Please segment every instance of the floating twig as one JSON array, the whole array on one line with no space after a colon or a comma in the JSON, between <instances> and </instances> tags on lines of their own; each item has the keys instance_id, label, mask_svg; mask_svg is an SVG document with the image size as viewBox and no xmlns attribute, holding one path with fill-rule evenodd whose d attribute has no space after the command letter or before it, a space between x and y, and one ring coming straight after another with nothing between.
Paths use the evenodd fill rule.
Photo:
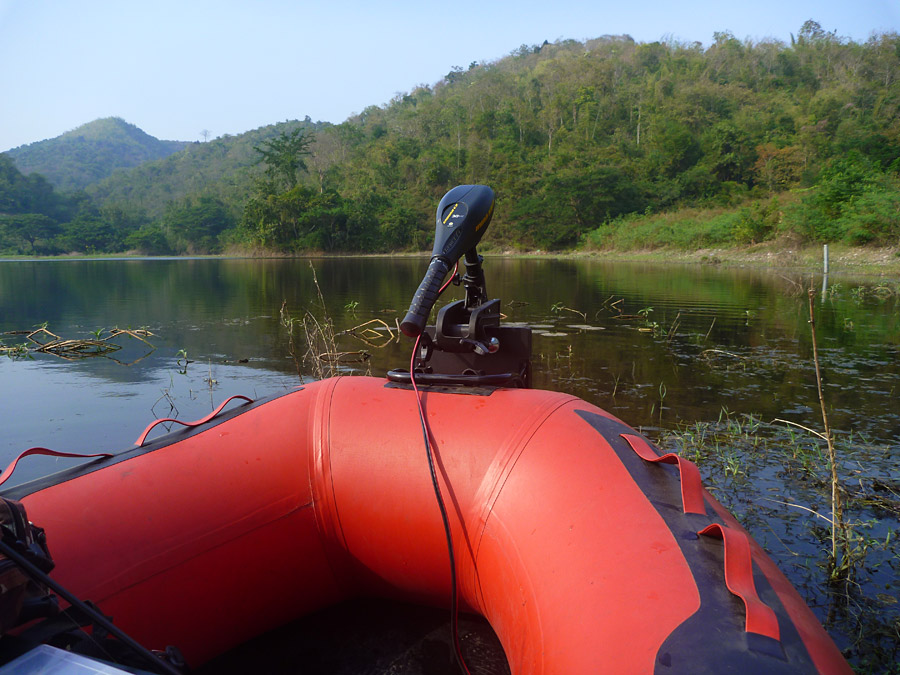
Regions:
<instances>
[{"instance_id":1,"label":"floating twig","mask_svg":"<svg viewBox=\"0 0 900 675\"><path fill-rule=\"evenodd\" d=\"M352 352L327 352L319 354L317 358L321 361L332 364L345 363L361 363L369 360L372 356L367 352L361 350Z\"/></svg>"},{"instance_id":2,"label":"floating twig","mask_svg":"<svg viewBox=\"0 0 900 675\"><path fill-rule=\"evenodd\" d=\"M39 353L50 354L66 360L73 360L90 357L103 356L121 350L122 346L111 341L124 335L139 340L149 347L149 353L156 349L146 338L155 335L147 329L122 329L116 328L108 329L108 334L103 337L104 328L93 333L94 337L83 339L77 338L71 339L63 338L49 330L45 325L29 331L20 330L3 332L3 335L24 335L28 342L12 347L0 346L0 352L15 357ZM112 359L123 365L130 365L117 360ZM146 354L137 360L145 358Z\"/></svg>"},{"instance_id":3,"label":"floating twig","mask_svg":"<svg viewBox=\"0 0 900 675\"><path fill-rule=\"evenodd\" d=\"M746 357L741 356L724 350L716 349L706 349L701 352L701 356L706 356L710 354L714 354L723 355L731 357L742 360L746 360Z\"/></svg>"},{"instance_id":4,"label":"floating twig","mask_svg":"<svg viewBox=\"0 0 900 675\"><path fill-rule=\"evenodd\" d=\"M794 426L804 430L822 439L823 440L827 440L826 436L823 434L810 428L795 422L778 418L774 418L772 422L779 422L785 424Z\"/></svg>"},{"instance_id":5,"label":"floating twig","mask_svg":"<svg viewBox=\"0 0 900 675\"><path fill-rule=\"evenodd\" d=\"M567 311L578 315L582 317L586 322L586 313L580 311L563 305L562 303L556 303L551 306L551 312L558 313L563 311Z\"/></svg>"},{"instance_id":6,"label":"floating twig","mask_svg":"<svg viewBox=\"0 0 900 675\"><path fill-rule=\"evenodd\" d=\"M339 335L350 335L358 339L374 349L383 348L394 339L393 331L387 323L381 319L377 318L373 318L363 323L339 333ZM382 326L383 330L379 330L370 326L374 325Z\"/></svg>"},{"instance_id":7,"label":"floating twig","mask_svg":"<svg viewBox=\"0 0 900 675\"><path fill-rule=\"evenodd\" d=\"M810 508L797 504L774 499L763 497L764 500L807 511L815 516L824 520L833 526L835 521L825 516Z\"/></svg>"}]
</instances>

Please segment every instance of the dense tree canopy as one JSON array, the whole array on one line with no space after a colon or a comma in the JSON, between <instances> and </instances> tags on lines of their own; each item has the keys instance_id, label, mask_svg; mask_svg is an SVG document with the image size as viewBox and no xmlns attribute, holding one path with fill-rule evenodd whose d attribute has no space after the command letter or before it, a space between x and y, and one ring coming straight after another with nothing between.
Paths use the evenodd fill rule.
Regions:
<instances>
[{"instance_id":1,"label":"dense tree canopy","mask_svg":"<svg viewBox=\"0 0 900 675\"><path fill-rule=\"evenodd\" d=\"M857 44L808 20L788 45L774 40L740 41L728 32L715 33L711 46L673 42L637 43L626 35L521 47L501 60L455 68L434 86L421 86L339 124L289 122L185 148L169 158L118 173L88 189L99 210L82 222L119 215L115 231L124 232L123 244L147 251L219 250L224 244L293 252L307 250L370 251L429 248L434 207L444 191L459 183L487 183L498 193L498 207L485 245L559 250L616 230L621 243L638 231L638 219L690 206L730 211L704 234L682 244L757 242L786 232L813 241L897 243L900 233L900 36L888 32ZM212 214L214 204L221 226L195 228L195 208ZM30 210L64 224L63 216L48 212L50 200ZM6 225L6 247L15 238L24 252L30 244ZM0 213L9 195L0 163ZM41 186L22 188L34 200Z\"/></svg>"}]
</instances>

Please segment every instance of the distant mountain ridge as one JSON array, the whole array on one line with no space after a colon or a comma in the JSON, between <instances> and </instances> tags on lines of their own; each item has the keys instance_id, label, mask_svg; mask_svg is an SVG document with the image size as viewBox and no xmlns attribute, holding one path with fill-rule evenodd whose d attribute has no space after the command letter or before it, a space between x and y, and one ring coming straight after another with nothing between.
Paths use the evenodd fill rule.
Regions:
<instances>
[{"instance_id":1,"label":"distant mountain ridge","mask_svg":"<svg viewBox=\"0 0 900 675\"><path fill-rule=\"evenodd\" d=\"M146 162L165 158L183 149L190 142L182 141L159 140L117 116L95 120L54 138L25 145L6 151L23 174L38 173L44 175L58 190L69 191L81 190L111 175L115 170L132 168Z\"/></svg>"},{"instance_id":2,"label":"distant mountain ridge","mask_svg":"<svg viewBox=\"0 0 900 675\"><path fill-rule=\"evenodd\" d=\"M87 187L86 192L99 204L137 204L152 217L160 217L169 203L195 196L213 197L223 202L237 215L241 213L244 202L263 172L260 166L260 156L255 147L281 134L300 128L315 131L328 123L312 123L308 117L305 121L292 120L264 126L236 135L227 135L202 143L190 143L175 153L163 158L145 162L138 166L119 171Z\"/></svg>"}]
</instances>

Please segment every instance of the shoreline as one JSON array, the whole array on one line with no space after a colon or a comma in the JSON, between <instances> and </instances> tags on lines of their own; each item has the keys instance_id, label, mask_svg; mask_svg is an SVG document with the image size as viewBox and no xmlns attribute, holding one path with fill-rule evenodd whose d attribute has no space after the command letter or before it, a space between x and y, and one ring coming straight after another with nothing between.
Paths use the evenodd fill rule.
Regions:
<instances>
[{"instance_id":1,"label":"shoreline","mask_svg":"<svg viewBox=\"0 0 900 675\"><path fill-rule=\"evenodd\" d=\"M731 248L713 248L688 251L663 248L620 251L615 250L523 251L485 248L483 254L487 257L534 259L587 259L591 260L663 264L694 264L727 267L745 267L761 269L802 271L820 274L824 272L823 246L790 244L782 241ZM424 258L430 255L429 251L361 254L352 254L312 252L293 255L274 254L258 251L235 251L230 253L211 255L177 256L145 256L128 252L115 254L89 255L70 254L55 256L0 256L0 262L108 260L179 260L202 259L292 259L353 258ZM854 247L838 244L829 245L829 276L841 277L854 276L900 281L900 247Z\"/></svg>"},{"instance_id":2,"label":"shoreline","mask_svg":"<svg viewBox=\"0 0 900 675\"><path fill-rule=\"evenodd\" d=\"M665 249L652 249L620 252L616 251L592 251L576 252L575 257L591 257L601 260L615 259L624 262L641 262L691 264L810 272L820 275L824 273L824 251L822 245L787 245L781 241L734 248L714 248L685 251ZM828 276L861 276L900 281L900 247L866 248L834 244L829 246Z\"/></svg>"}]
</instances>

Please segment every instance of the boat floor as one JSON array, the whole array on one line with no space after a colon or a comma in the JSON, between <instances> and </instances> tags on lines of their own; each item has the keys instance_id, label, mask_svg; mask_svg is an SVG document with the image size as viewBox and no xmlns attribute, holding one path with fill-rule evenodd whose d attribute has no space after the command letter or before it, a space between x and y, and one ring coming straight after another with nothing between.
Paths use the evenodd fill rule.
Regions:
<instances>
[{"instance_id":1,"label":"boat floor","mask_svg":"<svg viewBox=\"0 0 900 675\"><path fill-rule=\"evenodd\" d=\"M194 675L226 675L255 672L273 675L308 673L333 675L460 675L453 654L448 610L366 599L349 601L303 618L245 643L192 671ZM488 623L480 616L461 615L459 622L460 642L471 675L509 675L510 669L498 639Z\"/></svg>"}]
</instances>

